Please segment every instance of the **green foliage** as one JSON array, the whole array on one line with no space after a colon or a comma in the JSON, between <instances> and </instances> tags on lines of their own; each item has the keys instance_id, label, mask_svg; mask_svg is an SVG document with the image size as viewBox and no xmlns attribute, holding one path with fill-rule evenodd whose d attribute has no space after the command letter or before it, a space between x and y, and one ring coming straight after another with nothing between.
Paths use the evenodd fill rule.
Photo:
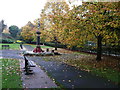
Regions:
<instances>
[{"instance_id":1,"label":"green foliage","mask_svg":"<svg viewBox=\"0 0 120 90\"><path fill-rule=\"evenodd\" d=\"M20 30L17 26L13 25L9 27L9 31L12 37L16 38L17 35Z\"/></svg>"},{"instance_id":2,"label":"green foliage","mask_svg":"<svg viewBox=\"0 0 120 90\"><path fill-rule=\"evenodd\" d=\"M9 39L5 38L5 40L3 37L1 40L0 38L0 43L13 43L15 41L13 39Z\"/></svg>"},{"instance_id":3,"label":"green foliage","mask_svg":"<svg viewBox=\"0 0 120 90\"><path fill-rule=\"evenodd\" d=\"M15 42L15 39L13 37L12 38L10 34L6 33L2 33L2 35L0 37L0 43L11 43Z\"/></svg>"},{"instance_id":4,"label":"green foliage","mask_svg":"<svg viewBox=\"0 0 120 90\"><path fill-rule=\"evenodd\" d=\"M55 43L49 42L45 42L47 43L43 43L48 46L55 47ZM57 46L59 48L66 48L66 45L64 45L60 43L58 43Z\"/></svg>"}]
</instances>

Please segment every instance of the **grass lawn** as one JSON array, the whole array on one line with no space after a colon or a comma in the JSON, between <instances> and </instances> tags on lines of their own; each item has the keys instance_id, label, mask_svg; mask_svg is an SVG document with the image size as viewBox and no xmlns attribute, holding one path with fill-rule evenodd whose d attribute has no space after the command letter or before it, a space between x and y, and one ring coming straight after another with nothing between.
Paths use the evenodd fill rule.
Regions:
<instances>
[{"instance_id":1,"label":"grass lawn","mask_svg":"<svg viewBox=\"0 0 120 90\"><path fill-rule=\"evenodd\" d=\"M19 50L19 44L8 44L0 43L0 51L2 49L2 45L10 45L10 49L15 50Z\"/></svg>"},{"instance_id":2,"label":"grass lawn","mask_svg":"<svg viewBox=\"0 0 120 90\"><path fill-rule=\"evenodd\" d=\"M15 59L0 59L1 62L2 60L2 88L22 88L22 83L20 75L21 74L20 69L19 61Z\"/></svg>"}]
</instances>

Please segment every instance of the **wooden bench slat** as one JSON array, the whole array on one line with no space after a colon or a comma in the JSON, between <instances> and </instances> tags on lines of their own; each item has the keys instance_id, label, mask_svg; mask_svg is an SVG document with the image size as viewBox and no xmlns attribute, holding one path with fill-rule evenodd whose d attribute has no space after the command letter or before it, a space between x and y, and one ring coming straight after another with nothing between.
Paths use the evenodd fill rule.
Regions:
<instances>
[{"instance_id":1,"label":"wooden bench slat","mask_svg":"<svg viewBox=\"0 0 120 90\"><path fill-rule=\"evenodd\" d=\"M36 66L34 62L29 60L28 61L29 67L35 67Z\"/></svg>"},{"instance_id":2,"label":"wooden bench slat","mask_svg":"<svg viewBox=\"0 0 120 90\"><path fill-rule=\"evenodd\" d=\"M37 65L32 61L28 59L28 58L24 56L25 59L28 60L28 67L35 67Z\"/></svg>"},{"instance_id":3,"label":"wooden bench slat","mask_svg":"<svg viewBox=\"0 0 120 90\"><path fill-rule=\"evenodd\" d=\"M36 67L36 64L32 61L28 59L25 55L24 53L25 64L25 68L24 68L26 73L24 74L26 75L33 74L33 70L30 69L30 67Z\"/></svg>"}]
</instances>

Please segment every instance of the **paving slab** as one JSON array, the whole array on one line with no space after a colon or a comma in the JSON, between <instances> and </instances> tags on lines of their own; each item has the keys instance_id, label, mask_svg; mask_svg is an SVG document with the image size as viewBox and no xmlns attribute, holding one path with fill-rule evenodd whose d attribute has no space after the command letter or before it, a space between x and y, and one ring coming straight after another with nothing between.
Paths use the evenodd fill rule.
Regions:
<instances>
[{"instance_id":1,"label":"paving slab","mask_svg":"<svg viewBox=\"0 0 120 90\"><path fill-rule=\"evenodd\" d=\"M20 59L20 67L22 72L22 76L21 74L23 83L23 88L57 88L57 86L47 75L41 68L40 70L40 67L36 65L36 67L31 67L32 71L33 69L33 74L27 75L26 76L23 67L24 69L24 63L25 63L23 59Z\"/></svg>"}]
</instances>

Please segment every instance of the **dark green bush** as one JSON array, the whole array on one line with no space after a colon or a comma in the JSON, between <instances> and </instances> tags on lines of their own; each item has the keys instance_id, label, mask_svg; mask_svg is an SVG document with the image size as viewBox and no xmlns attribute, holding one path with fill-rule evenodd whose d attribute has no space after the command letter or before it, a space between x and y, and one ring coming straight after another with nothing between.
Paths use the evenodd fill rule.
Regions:
<instances>
[{"instance_id":1,"label":"dark green bush","mask_svg":"<svg viewBox=\"0 0 120 90\"><path fill-rule=\"evenodd\" d=\"M53 42L45 42L44 45L51 46L51 47L55 47L55 43ZM57 43L57 47L60 48L67 48L67 46L60 43Z\"/></svg>"},{"instance_id":2,"label":"dark green bush","mask_svg":"<svg viewBox=\"0 0 120 90\"><path fill-rule=\"evenodd\" d=\"M0 38L0 43L14 43L14 40L12 39L6 39L2 38L1 40Z\"/></svg>"}]
</instances>

